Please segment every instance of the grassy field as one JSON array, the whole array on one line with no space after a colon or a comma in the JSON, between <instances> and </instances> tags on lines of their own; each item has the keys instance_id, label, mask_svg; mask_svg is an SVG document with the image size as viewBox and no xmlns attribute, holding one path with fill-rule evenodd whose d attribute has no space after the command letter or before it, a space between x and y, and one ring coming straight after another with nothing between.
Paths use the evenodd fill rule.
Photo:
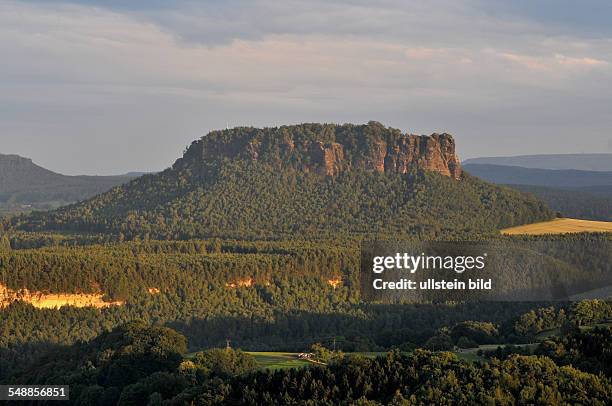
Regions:
<instances>
[{"instance_id":1,"label":"grassy field","mask_svg":"<svg viewBox=\"0 0 612 406\"><path fill-rule=\"evenodd\" d=\"M273 352L248 352L254 356L258 364L261 369L271 369L271 370L309 366L315 365L313 363L303 360L297 358L297 353ZM476 348L464 349L456 351L455 352L459 359L460 359L472 362L484 360L486 359L477 354L478 350L494 350L499 346L504 344L493 344L491 345L482 345ZM384 354L386 352L364 352L359 354L371 358ZM345 353L348 355L357 353Z\"/></svg>"},{"instance_id":2,"label":"grassy field","mask_svg":"<svg viewBox=\"0 0 612 406\"><path fill-rule=\"evenodd\" d=\"M491 344L481 345L474 348L462 349L455 351L455 353L459 359L472 362L479 361L484 361L487 359L477 354L479 350L485 351L491 351L497 349L498 347L502 347L507 344ZM521 344L515 345L518 347L526 347L535 348L539 343L531 343L529 344Z\"/></svg>"},{"instance_id":3,"label":"grassy field","mask_svg":"<svg viewBox=\"0 0 612 406\"><path fill-rule=\"evenodd\" d=\"M271 369L271 370L300 367L310 365L314 365L314 363L303 359L298 359L298 353L280 352L247 352L254 356L258 365L262 369ZM385 354L385 352L362 352L357 354L359 354L369 358L373 358L380 355ZM354 353L345 353L349 355Z\"/></svg>"},{"instance_id":4,"label":"grassy field","mask_svg":"<svg viewBox=\"0 0 612 406\"><path fill-rule=\"evenodd\" d=\"M245 351L245 352L254 356L258 367L261 369L268 369L273 370L316 365L317 363L298 358L298 353L284 352L267 352ZM361 352L359 353L344 353L348 355L353 354L359 354L369 358L373 358L386 353L387 352ZM186 359L190 359L195 356L196 352L186 354Z\"/></svg>"},{"instance_id":5,"label":"grassy field","mask_svg":"<svg viewBox=\"0 0 612 406\"><path fill-rule=\"evenodd\" d=\"M302 367L302 366L313 365L311 362L298 358L298 353L282 352L259 352L245 351L245 352L254 356L258 366L261 369L268 369L275 370L280 369ZM186 354L186 359L190 359L195 356L196 352Z\"/></svg>"},{"instance_id":6,"label":"grassy field","mask_svg":"<svg viewBox=\"0 0 612 406\"><path fill-rule=\"evenodd\" d=\"M612 222L594 221L574 219L564 218L560 218L549 221L524 225L508 228L501 230L502 234L510 235L527 234L532 235L557 234L587 232L612 232Z\"/></svg>"},{"instance_id":7,"label":"grassy field","mask_svg":"<svg viewBox=\"0 0 612 406\"><path fill-rule=\"evenodd\" d=\"M258 366L262 369L269 369L273 370L291 368L313 365L313 364L303 359L299 359L297 353L279 352L247 352L254 356Z\"/></svg>"}]
</instances>

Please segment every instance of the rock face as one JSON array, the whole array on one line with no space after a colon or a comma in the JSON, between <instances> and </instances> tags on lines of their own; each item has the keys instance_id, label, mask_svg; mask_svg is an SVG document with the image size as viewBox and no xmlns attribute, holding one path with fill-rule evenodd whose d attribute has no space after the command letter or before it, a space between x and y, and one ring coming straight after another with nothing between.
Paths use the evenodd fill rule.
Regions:
<instances>
[{"instance_id":1,"label":"rock face","mask_svg":"<svg viewBox=\"0 0 612 406\"><path fill-rule=\"evenodd\" d=\"M333 176L337 174L341 171L344 158L344 149L341 144L334 142L325 144L321 142L317 142L310 145L309 156L310 156L313 168L318 170L318 171L327 175Z\"/></svg>"},{"instance_id":2,"label":"rock face","mask_svg":"<svg viewBox=\"0 0 612 406\"><path fill-rule=\"evenodd\" d=\"M287 126L269 129L241 128L213 132L192 144L181 159L177 160L174 166L179 168L194 164L221 162L225 159L243 159L268 162L281 168L291 166L299 170L333 176L352 168L375 172L405 174L417 168L437 172L443 175L457 179L461 177L461 165L455 151L455 142L452 136L446 133L439 134L435 133L429 136L403 133L398 130L387 128L376 122L371 122L364 126L307 124L296 126Z\"/></svg>"},{"instance_id":3,"label":"rock face","mask_svg":"<svg viewBox=\"0 0 612 406\"><path fill-rule=\"evenodd\" d=\"M405 173L416 167L422 169L438 172L443 175L458 179L461 175L461 169L460 162L455 152L455 143L453 137L449 134L444 133L427 136L419 136L411 134L407 134L391 143L377 142L370 155L363 164L366 170L382 172Z\"/></svg>"},{"instance_id":4,"label":"rock face","mask_svg":"<svg viewBox=\"0 0 612 406\"><path fill-rule=\"evenodd\" d=\"M119 306L125 303L121 301L117 301L107 302L103 300L103 294L66 293L56 294L38 292L29 290L25 288L18 290L12 290L1 284L0 285L0 310L15 301L21 301L29 303L38 308L59 308L63 306L88 307L104 308L114 306Z\"/></svg>"}]
</instances>

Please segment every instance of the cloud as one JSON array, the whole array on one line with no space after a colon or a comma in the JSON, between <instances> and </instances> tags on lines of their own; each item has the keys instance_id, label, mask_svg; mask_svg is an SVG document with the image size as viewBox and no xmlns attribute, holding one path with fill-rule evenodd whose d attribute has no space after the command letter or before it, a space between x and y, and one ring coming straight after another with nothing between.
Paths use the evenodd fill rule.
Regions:
<instances>
[{"instance_id":1,"label":"cloud","mask_svg":"<svg viewBox=\"0 0 612 406\"><path fill-rule=\"evenodd\" d=\"M606 61L589 57L570 57L562 54L558 54L542 56L534 56L524 55L508 52L498 52L497 55L501 58L523 66L531 70L551 72L576 68L599 68L606 67L610 64Z\"/></svg>"},{"instance_id":2,"label":"cloud","mask_svg":"<svg viewBox=\"0 0 612 406\"><path fill-rule=\"evenodd\" d=\"M580 57L578 58L574 57L570 57L556 53L555 58L557 63L563 66L590 67L604 67L609 65L609 62L603 60L587 57Z\"/></svg>"},{"instance_id":3,"label":"cloud","mask_svg":"<svg viewBox=\"0 0 612 406\"><path fill-rule=\"evenodd\" d=\"M612 40L559 32L556 24L550 27L515 14L493 15L478 1L453 1L411 2L321 1L303 2L291 0L284 2L260 1L164 2L70 2L62 3L5 1L0 4L0 107L0 140L11 151L30 155L57 170L110 172L107 156L114 156L113 166L123 170L156 169L169 165L185 145L208 129L240 124L269 125L300 121L367 121L375 118L396 126L422 132L442 130L475 135L466 137L465 149L482 150L483 126L498 126L512 133L508 120L521 121L540 131L536 113L569 133L585 123L599 135L611 122L600 108L612 98L601 84L611 80ZM585 110L585 116L568 124L566 110ZM522 153L519 141L507 151ZM92 151L86 146L93 141L98 147ZM112 152L121 144L123 153ZM579 106L570 107L571 97ZM594 146L600 135L592 136ZM537 111L542 104L549 109Z\"/></svg>"},{"instance_id":4,"label":"cloud","mask_svg":"<svg viewBox=\"0 0 612 406\"><path fill-rule=\"evenodd\" d=\"M539 58L507 52L497 53L500 57L509 61L517 63L526 67L530 69L541 70L547 70L548 66Z\"/></svg>"}]
</instances>

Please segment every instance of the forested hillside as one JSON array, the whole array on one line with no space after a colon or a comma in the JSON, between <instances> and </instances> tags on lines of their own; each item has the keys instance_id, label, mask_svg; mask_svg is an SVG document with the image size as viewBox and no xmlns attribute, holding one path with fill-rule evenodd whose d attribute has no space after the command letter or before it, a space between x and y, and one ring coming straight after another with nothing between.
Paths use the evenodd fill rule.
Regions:
<instances>
[{"instance_id":1,"label":"forested hillside","mask_svg":"<svg viewBox=\"0 0 612 406\"><path fill-rule=\"evenodd\" d=\"M150 327L140 323L129 323L101 335L90 342L57 349L53 355L44 358L16 374L13 382L35 384L70 383L70 400L72 404L119 405L165 404L169 405L362 405L465 404L539 404L583 404L606 405L612 396L612 386L609 376L584 371L567 364L553 351L552 357L512 355L502 360L494 359L486 363L467 362L448 352L435 353L425 350L403 353L397 350L372 358L357 354L336 353L327 364L296 369L255 371L253 356L230 348L204 351L185 359L186 341L182 335L168 328ZM571 353L575 364L594 365L588 354L596 348L606 353L610 350L609 329L593 340L577 340L573 335L563 340L560 351Z\"/></svg>"},{"instance_id":2,"label":"forested hillside","mask_svg":"<svg viewBox=\"0 0 612 406\"><path fill-rule=\"evenodd\" d=\"M206 240L129 242L72 247L74 241L58 239L56 245L35 248L20 248L36 242L30 235L15 235L0 251L0 284L16 291L24 287L32 291L56 293L101 293L107 301L121 301L122 304L101 309L65 307L58 309L39 309L20 301L5 303L0 312L0 380L19 367L60 345L91 339L101 332L131 320L139 320L149 324L171 326L188 337L190 349L197 349L223 345L228 337L236 345L251 350L284 350L301 351L310 344L334 337L343 349L349 351L372 351L397 347L409 349L435 342L437 348L451 348L463 334L479 341L465 331L455 337L445 329L467 320L491 322L501 326L494 341L520 342L543 329L559 327L566 317L548 317L542 322L539 315L519 320L520 315L542 304L526 303L485 303L395 304L365 303L361 301L358 284L359 250L355 241L264 241ZM601 257L585 251L582 256L572 255L568 247L579 243L596 250L610 238L605 235L570 235L557 237L563 260L589 270L592 259ZM608 318L612 313L599 311L575 315L591 322ZM534 237L525 237L530 241L539 241Z\"/></svg>"},{"instance_id":3,"label":"forested hillside","mask_svg":"<svg viewBox=\"0 0 612 406\"><path fill-rule=\"evenodd\" d=\"M53 208L85 199L106 191L113 187L127 182L138 174L129 174L121 176L68 176L50 171L35 164L29 159L14 155L6 155L0 154L0 212L20 211L24 210Z\"/></svg>"},{"instance_id":4,"label":"forested hillside","mask_svg":"<svg viewBox=\"0 0 612 406\"><path fill-rule=\"evenodd\" d=\"M526 168L515 166L508 166L470 163L464 165L464 170L475 176L490 182L533 194L548 205L553 211L560 212L563 216L573 218L612 221L612 172L573 170L557 170ZM475 160L468 160L469 163Z\"/></svg>"},{"instance_id":5,"label":"forested hillside","mask_svg":"<svg viewBox=\"0 0 612 406\"><path fill-rule=\"evenodd\" d=\"M49 230L112 233L127 238L185 239L215 236L230 237L248 237L311 236L373 233L415 235L426 237L441 235L454 236L477 232L490 232L498 228L552 218L552 212L534 198L508 189L491 185L461 172L454 150L454 141L450 135L414 136L372 122L361 126L308 124L265 129L243 128L214 132L195 142L171 168L159 174L148 175L84 202L49 213L39 213L15 219L11 225L24 230Z\"/></svg>"},{"instance_id":6,"label":"forested hillside","mask_svg":"<svg viewBox=\"0 0 612 406\"><path fill-rule=\"evenodd\" d=\"M594 220L612 221L612 192L607 196L603 193L604 187L601 187L602 193L598 193L598 188L593 191L588 188L562 189L557 189L538 186L526 185L508 185L512 188L535 195L549 206L553 210L559 212L565 217ZM607 188L612 191L612 185Z\"/></svg>"}]
</instances>

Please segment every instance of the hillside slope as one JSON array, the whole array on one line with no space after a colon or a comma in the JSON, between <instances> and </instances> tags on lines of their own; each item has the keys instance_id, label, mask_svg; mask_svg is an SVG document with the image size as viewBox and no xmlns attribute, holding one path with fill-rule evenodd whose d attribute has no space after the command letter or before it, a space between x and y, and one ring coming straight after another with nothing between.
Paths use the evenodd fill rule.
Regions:
<instances>
[{"instance_id":1,"label":"hillside slope","mask_svg":"<svg viewBox=\"0 0 612 406\"><path fill-rule=\"evenodd\" d=\"M30 159L21 157L17 155L6 155L0 154L0 206L6 209L17 208L22 205L34 206L36 208L40 208L45 205L57 205L80 201L106 191L116 186L124 183L135 177L130 175L120 176L68 176L53 172L37 165Z\"/></svg>"},{"instance_id":2,"label":"hillside slope","mask_svg":"<svg viewBox=\"0 0 612 406\"><path fill-rule=\"evenodd\" d=\"M612 171L612 153L585 153L581 154L551 154L529 155L502 157L483 157L468 159L463 162L465 165L470 164L485 164L511 166L518 166L528 168L561 170L570 169L589 171Z\"/></svg>"},{"instance_id":3,"label":"hillside slope","mask_svg":"<svg viewBox=\"0 0 612 406\"><path fill-rule=\"evenodd\" d=\"M170 169L158 174L144 176L87 201L46 214L35 214L15 219L13 225L26 230L61 230L121 233L127 238L142 237L173 239L215 236L233 237L336 236L341 233L434 236L490 231L503 227L551 218L552 214L542 203L527 195L509 189L494 186L462 173L452 136L445 134L422 136L407 134L372 121L366 125L334 125L308 124L261 129L245 127L213 132L192 144Z\"/></svg>"},{"instance_id":4,"label":"hillside slope","mask_svg":"<svg viewBox=\"0 0 612 406\"><path fill-rule=\"evenodd\" d=\"M475 176L490 182L498 184L512 184L531 185L558 188L568 188L594 186L605 186L612 185L612 172L573 170L556 170L527 168L516 166L511 166L484 164L463 164L464 170Z\"/></svg>"},{"instance_id":5,"label":"hillside slope","mask_svg":"<svg viewBox=\"0 0 612 406\"><path fill-rule=\"evenodd\" d=\"M533 194L544 202L552 209L561 213L564 217L592 220L612 221L612 186L558 189L529 185L508 185L514 189Z\"/></svg>"},{"instance_id":6,"label":"hillside slope","mask_svg":"<svg viewBox=\"0 0 612 406\"><path fill-rule=\"evenodd\" d=\"M569 170L555 170L526 168L515 166L492 165L486 164L464 164L463 169L473 175L495 184L506 185L514 189L531 193L544 202L552 209L568 217L593 220L601 220L608 221L612 220L612 172Z\"/></svg>"}]
</instances>

